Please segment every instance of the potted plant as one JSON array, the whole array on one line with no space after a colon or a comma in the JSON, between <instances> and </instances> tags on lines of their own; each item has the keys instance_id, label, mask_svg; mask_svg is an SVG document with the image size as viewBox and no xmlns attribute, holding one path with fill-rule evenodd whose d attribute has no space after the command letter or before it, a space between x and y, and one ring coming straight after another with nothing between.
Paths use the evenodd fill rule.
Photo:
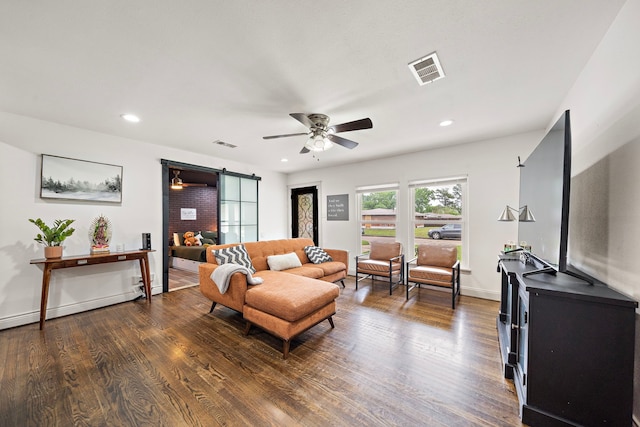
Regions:
<instances>
[{"instance_id":1,"label":"potted plant","mask_svg":"<svg viewBox=\"0 0 640 427\"><path fill-rule=\"evenodd\" d=\"M72 235L75 230L69 226L76 220L67 219L65 220L55 220L52 227L50 227L39 218L35 219L29 219L30 222L34 224L40 229L42 233L38 233L34 240L39 243L43 244L45 247L45 258L60 258L62 255L62 248L61 243L68 237Z\"/></svg>"}]
</instances>

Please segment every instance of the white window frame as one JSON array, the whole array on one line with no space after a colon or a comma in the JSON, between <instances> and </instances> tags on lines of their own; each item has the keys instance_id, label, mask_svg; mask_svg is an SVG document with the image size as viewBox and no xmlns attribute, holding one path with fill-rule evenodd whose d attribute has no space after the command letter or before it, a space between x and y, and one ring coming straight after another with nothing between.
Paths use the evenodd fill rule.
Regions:
<instances>
[{"instance_id":1,"label":"white window frame","mask_svg":"<svg viewBox=\"0 0 640 427\"><path fill-rule=\"evenodd\" d=\"M362 205L362 195L368 193L394 191L396 192L396 213L395 220L391 221L384 221L387 223L393 223L396 235L396 241L398 238L398 212L399 190L400 190L399 183L389 183L385 184L356 187L357 213L357 233L358 231L357 242L358 254L362 253L363 230L366 224L372 223L375 221L364 221L362 213L363 210Z\"/></svg>"},{"instance_id":2,"label":"white window frame","mask_svg":"<svg viewBox=\"0 0 640 427\"><path fill-rule=\"evenodd\" d=\"M462 189L461 206L462 213L460 223L462 226L462 230L460 243L462 252L461 257L461 269L469 270L469 225L468 190L468 176L458 176L453 177L432 179L413 180L408 183L409 217L409 228L408 232L409 248L406 255L410 255L409 260L413 255L413 249L415 246L415 229L417 225L429 223L430 224L440 224L444 225L452 221L445 220L415 220L415 189L425 187L434 187L461 184Z\"/></svg>"}]
</instances>

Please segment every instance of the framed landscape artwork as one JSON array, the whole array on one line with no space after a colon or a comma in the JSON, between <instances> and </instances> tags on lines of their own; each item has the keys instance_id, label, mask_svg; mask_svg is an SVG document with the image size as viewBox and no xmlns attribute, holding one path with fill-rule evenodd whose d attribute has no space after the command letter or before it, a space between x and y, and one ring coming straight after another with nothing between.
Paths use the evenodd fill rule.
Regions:
<instances>
[{"instance_id":1,"label":"framed landscape artwork","mask_svg":"<svg viewBox=\"0 0 640 427\"><path fill-rule=\"evenodd\" d=\"M122 166L113 165L42 154L41 183L40 197L52 199L80 200L101 202L122 203L122 176L123 170Z\"/></svg>"}]
</instances>

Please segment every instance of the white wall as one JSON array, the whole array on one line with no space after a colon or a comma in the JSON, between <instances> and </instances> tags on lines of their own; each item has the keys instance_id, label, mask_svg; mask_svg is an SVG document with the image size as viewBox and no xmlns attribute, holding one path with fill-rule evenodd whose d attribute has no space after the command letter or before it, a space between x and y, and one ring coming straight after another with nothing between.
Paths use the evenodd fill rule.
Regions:
<instances>
[{"instance_id":1,"label":"white wall","mask_svg":"<svg viewBox=\"0 0 640 427\"><path fill-rule=\"evenodd\" d=\"M408 191L403 191L412 180L464 176L468 176L469 242L469 263L470 273L462 276L462 294L496 300L500 300L500 279L496 271L498 253L508 240L517 240L517 222L509 223L497 222L498 217L506 205L517 206L519 189L519 172L517 167L517 157L526 158L543 137L544 131L534 132L469 144L436 149L379 160L290 174L288 180L289 188L317 185L319 189L320 229L320 244L325 247L346 249L350 251L350 273L354 274L354 258L359 252L360 233L356 220L355 188L361 186L399 182L401 190L398 195L397 238L407 248L411 230L408 221L410 211ZM326 221L326 195L349 194L349 221Z\"/></svg>"},{"instance_id":2,"label":"white wall","mask_svg":"<svg viewBox=\"0 0 640 427\"><path fill-rule=\"evenodd\" d=\"M640 264L637 260L637 244L640 240L640 80L637 75L640 68L640 51L637 46L640 39L640 27L637 22L640 11L640 0L628 0L558 110L571 109L573 140L571 206L569 237L569 260L579 268L638 301L640 297ZM640 316L636 313L636 342L634 384L634 424L640 425Z\"/></svg>"},{"instance_id":3,"label":"white wall","mask_svg":"<svg viewBox=\"0 0 640 427\"><path fill-rule=\"evenodd\" d=\"M81 255L89 252L88 226L95 217L103 214L111 220L113 227L112 245L123 243L127 249L138 249L141 244L141 232L149 232L152 236L152 247L157 250L150 258L154 294L162 292L162 201L161 158L236 172L260 175L260 239L283 238L287 236L287 196L285 175L260 168L193 153L0 112L0 193L3 199L0 211L0 329L39 321L42 270L28 261L44 256L42 247L32 240L39 230L27 219L40 217L48 223L56 219L75 219L76 232L65 241L65 255ZM133 299L137 294L132 285L132 277L140 273L135 261L67 269L54 271L51 281L47 319ZM42 153L123 166L123 199L121 204L113 204L48 200L39 198L40 157Z\"/></svg>"},{"instance_id":4,"label":"white wall","mask_svg":"<svg viewBox=\"0 0 640 427\"><path fill-rule=\"evenodd\" d=\"M573 141L572 188L569 251L569 258L577 267L640 301L640 264L636 259L636 244L640 239L640 81L637 74L640 69L640 50L636 47L640 37L640 26L636 24L640 13L640 0L628 0L558 110L571 109Z\"/></svg>"},{"instance_id":5,"label":"white wall","mask_svg":"<svg viewBox=\"0 0 640 427\"><path fill-rule=\"evenodd\" d=\"M564 110L570 109L573 138L573 170L569 243L569 260L577 267L618 289L640 300L640 264L635 259L636 242L640 241L640 139L640 79L636 78L640 65L640 51L636 46L640 36L640 28L635 21L640 14L640 0L628 0L565 100L549 119L548 127L552 125ZM311 185L319 185L321 215L320 236L321 244L327 247L349 248L352 258L357 254L359 237L355 219L355 191L356 186L399 182L402 188L409 180L464 175L469 175L470 249L469 262L471 274L463 279L463 294L499 299L499 284L495 274L495 255L506 240L516 240L517 224L499 223L494 220L507 203L515 206L518 196L518 172L512 165L519 154L524 160L543 136L543 131L500 139L434 150L382 160L308 171L289 175L289 188ZM326 221L326 195L344 193L350 196L350 222ZM407 244L407 195L400 193L399 208L398 239Z\"/></svg>"}]
</instances>

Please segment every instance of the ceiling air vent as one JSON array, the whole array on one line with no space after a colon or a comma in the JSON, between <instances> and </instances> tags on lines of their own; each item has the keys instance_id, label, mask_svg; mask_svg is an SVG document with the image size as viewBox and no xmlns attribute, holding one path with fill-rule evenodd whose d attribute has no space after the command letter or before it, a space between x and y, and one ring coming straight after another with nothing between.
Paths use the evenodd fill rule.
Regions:
<instances>
[{"instance_id":1,"label":"ceiling air vent","mask_svg":"<svg viewBox=\"0 0 640 427\"><path fill-rule=\"evenodd\" d=\"M410 63L408 66L420 85L425 85L441 78L445 77L442 67L435 51L434 52L426 56Z\"/></svg>"},{"instance_id":2,"label":"ceiling air vent","mask_svg":"<svg viewBox=\"0 0 640 427\"><path fill-rule=\"evenodd\" d=\"M237 146L233 144L225 142L221 140L216 140L212 143L219 145L230 148L236 148Z\"/></svg>"}]
</instances>

